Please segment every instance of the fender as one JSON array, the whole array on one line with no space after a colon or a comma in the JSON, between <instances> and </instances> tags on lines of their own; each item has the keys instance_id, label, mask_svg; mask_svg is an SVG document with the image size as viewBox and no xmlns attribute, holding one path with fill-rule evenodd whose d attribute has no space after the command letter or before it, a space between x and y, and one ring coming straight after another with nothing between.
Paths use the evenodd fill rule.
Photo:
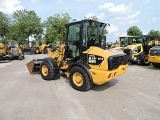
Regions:
<instances>
[{"instance_id":1,"label":"fender","mask_svg":"<svg viewBox=\"0 0 160 120\"><path fill-rule=\"evenodd\" d=\"M55 74L59 74L59 68L55 60L49 57L45 57L47 58L44 58L44 61L51 65L52 69L53 69Z\"/></svg>"},{"instance_id":2,"label":"fender","mask_svg":"<svg viewBox=\"0 0 160 120\"><path fill-rule=\"evenodd\" d=\"M91 75L89 70L90 68L90 66L85 63L81 62L76 62L72 64L68 69L69 72L71 69L72 68L75 66L79 66L80 67L86 71L88 76L89 76L89 78L93 84L93 79Z\"/></svg>"}]
</instances>

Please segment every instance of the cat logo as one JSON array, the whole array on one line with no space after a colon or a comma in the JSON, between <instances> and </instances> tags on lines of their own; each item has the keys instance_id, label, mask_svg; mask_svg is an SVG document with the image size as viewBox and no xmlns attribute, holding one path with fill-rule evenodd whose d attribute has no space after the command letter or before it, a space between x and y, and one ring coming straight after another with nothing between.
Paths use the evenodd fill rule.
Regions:
<instances>
[{"instance_id":1,"label":"cat logo","mask_svg":"<svg viewBox=\"0 0 160 120\"><path fill-rule=\"evenodd\" d=\"M92 59L91 60L90 58L89 63L96 63L96 60Z\"/></svg>"}]
</instances>

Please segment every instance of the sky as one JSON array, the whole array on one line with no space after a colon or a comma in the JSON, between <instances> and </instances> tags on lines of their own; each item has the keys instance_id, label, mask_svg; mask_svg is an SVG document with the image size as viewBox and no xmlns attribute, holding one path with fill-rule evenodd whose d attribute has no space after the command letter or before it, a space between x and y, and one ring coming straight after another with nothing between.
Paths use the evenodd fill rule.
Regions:
<instances>
[{"instance_id":1,"label":"sky","mask_svg":"<svg viewBox=\"0 0 160 120\"><path fill-rule=\"evenodd\" d=\"M57 14L64 13L68 13L69 15L72 19L76 19L77 21L81 20L85 17L96 16L98 17L99 21L108 23L111 25L107 27L107 28L109 32L107 36L107 42L114 42L118 40L118 36L125 35L127 34L127 30L133 25L138 27L143 33L143 34L147 34L151 30L160 30L160 26L159 24L160 18L160 14L159 10L160 0L136 0L132 1L128 0L0 0L0 11L6 14L12 14L14 11L26 9L27 10L34 10L39 17L40 17L42 21L47 20L48 17Z\"/></svg>"}]
</instances>

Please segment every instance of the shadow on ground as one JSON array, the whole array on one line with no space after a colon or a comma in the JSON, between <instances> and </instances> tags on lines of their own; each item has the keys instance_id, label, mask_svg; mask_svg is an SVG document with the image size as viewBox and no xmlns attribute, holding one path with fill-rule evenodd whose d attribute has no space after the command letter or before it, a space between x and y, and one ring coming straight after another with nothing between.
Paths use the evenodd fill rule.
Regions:
<instances>
[{"instance_id":1,"label":"shadow on ground","mask_svg":"<svg viewBox=\"0 0 160 120\"><path fill-rule=\"evenodd\" d=\"M93 85L93 88L92 86L91 90L96 91L103 91L110 88L111 87L115 86L119 81L120 80L114 79L104 84L100 85ZM71 86L69 79L69 78L62 72L56 76L54 80L59 80L60 78L60 77L64 78L65 82L69 84ZM40 72L33 72L35 73L30 73L30 75L32 75L39 74L40 76ZM52 80L47 80L50 81L54 81Z\"/></svg>"},{"instance_id":2,"label":"shadow on ground","mask_svg":"<svg viewBox=\"0 0 160 120\"><path fill-rule=\"evenodd\" d=\"M132 66L136 66L147 69L154 70L160 70L160 68L155 68L152 64L145 66L144 66L140 64L132 64L130 63L127 65Z\"/></svg>"},{"instance_id":3,"label":"shadow on ground","mask_svg":"<svg viewBox=\"0 0 160 120\"><path fill-rule=\"evenodd\" d=\"M57 74L53 80L47 80L45 81L50 81L59 80L61 76L61 74L58 74L58 76ZM30 73L30 75L32 75L39 74L41 77L40 71L38 71ZM43 78L42 77L42 79L43 79Z\"/></svg>"},{"instance_id":4,"label":"shadow on ground","mask_svg":"<svg viewBox=\"0 0 160 120\"><path fill-rule=\"evenodd\" d=\"M115 86L119 81L120 80L114 79L102 85L93 85L92 90L95 91L103 91L110 88L111 87Z\"/></svg>"},{"instance_id":5,"label":"shadow on ground","mask_svg":"<svg viewBox=\"0 0 160 120\"><path fill-rule=\"evenodd\" d=\"M102 85L93 85L93 88L92 86L91 90L96 91L103 91L110 88L111 87L115 86L119 81L120 80L114 79ZM67 77L62 73L60 76L64 78L66 83L67 83L71 86L70 82L68 77Z\"/></svg>"},{"instance_id":6,"label":"shadow on ground","mask_svg":"<svg viewBox=\"0 0 160 120\"><path fill-rule=\"evenodd\" d=\"M10 63L12 61L7 60L5 61L0 61L0 63Z\"/></svg>"}]
</instances>

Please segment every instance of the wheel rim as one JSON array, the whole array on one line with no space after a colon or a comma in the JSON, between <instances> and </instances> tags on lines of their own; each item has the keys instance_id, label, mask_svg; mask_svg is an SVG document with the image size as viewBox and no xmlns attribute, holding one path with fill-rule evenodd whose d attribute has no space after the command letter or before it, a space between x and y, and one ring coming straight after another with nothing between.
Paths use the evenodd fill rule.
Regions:
<instances>
[{"instance_id":1,"label":"wheel rim","mask_svg":"<svg viewBox=\"0 0 160 120\"><path fill-rule=\"evenodd\" d=\"M79 72L75 72L73 75L73 81L76 86L82 86L83 85L83 81L84 81L83 77Z\"/></svg>"},{"instance_id":2,"label":"wheel rim","mask_svg":"<svg viewBox=\"0 0 160 120\"><path fill-rule=\"evenodd\" d=\"M38 51L40 50L36 49L36 53L40 52Z\"/></svg>"},{"instance_id":3,"label":"wheel rim","mask_svg":"<svg viewBox=\"0 0 160 120\"><path fill-rule=\"evenodd\" d=\"M45 65L43 65L42 68L42 74L45 76L49 75L48 74L48 67Z\"/></svg>"},{"instance_id":4,"label":"wheel rim","mask_svg":"<svg viewBox=\"0 0 160 120\"><path fill-rule=\"evenodd\" d=\"M149 57L145 57L144 62L146 64L148 64L149 63L148 58Z\"/></svg>"}]
</instances>

